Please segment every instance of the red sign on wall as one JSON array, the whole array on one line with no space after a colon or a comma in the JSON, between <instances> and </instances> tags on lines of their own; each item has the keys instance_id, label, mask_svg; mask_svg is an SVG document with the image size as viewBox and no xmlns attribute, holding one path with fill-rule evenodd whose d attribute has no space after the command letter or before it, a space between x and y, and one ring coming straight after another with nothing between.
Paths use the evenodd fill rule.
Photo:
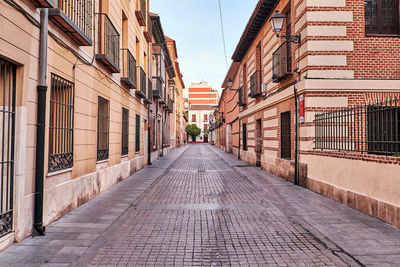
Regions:
<instances>
[{"instance_id":1,"label":"red sign on wall","mask_svg":"<svg viewBox=\"0 0 400 267\"><path fill-rule=\"evenodd\" d=\"M304 95L300 95L299 98L299 115L300 123L304 123L305 121L305 106Z\"/></svg>"}]
</instances>

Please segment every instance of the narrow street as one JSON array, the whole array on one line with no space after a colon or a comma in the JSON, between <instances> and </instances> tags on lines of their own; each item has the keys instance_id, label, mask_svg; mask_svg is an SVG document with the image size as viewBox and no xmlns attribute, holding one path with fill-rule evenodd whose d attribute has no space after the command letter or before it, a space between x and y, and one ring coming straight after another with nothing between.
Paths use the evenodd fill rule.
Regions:
<instances>
[{"instance_id":1,"label":"narrow street","mask_svg":"<svg viewBox=\"0 0 400 267\"><path fill-rule=\"evenodd\" d=\"M0 266L195 266L372 266L398 266L400 262L400 230L338 203L278 178L240 161L210 145L189 145L175 150L148 167L140 171L47 227L47 234L42 237L29 238L0 253Z\"/></svg>"}]
</instances>

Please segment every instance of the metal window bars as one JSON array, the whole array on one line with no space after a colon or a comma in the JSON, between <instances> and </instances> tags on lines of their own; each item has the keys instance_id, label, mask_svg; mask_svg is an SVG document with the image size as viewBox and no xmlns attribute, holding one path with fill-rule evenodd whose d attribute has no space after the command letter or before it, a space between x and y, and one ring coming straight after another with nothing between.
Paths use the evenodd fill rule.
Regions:
<instances>
[{"instance_id":1,"label":"metal window bars","mask_svg":"<svg viewBox=\"0 0 400 267\"><path fill-rule=\"evenodd\" d=\"M127 109L123 108L122 109L122 141L121 139L122 148L121 153L123 156L128 154L129 150L129 112Z\"/></svg>"},{"instance_id":2,"label":"metal window bars","mask_svg":"<svg viewBox=\"0 0 400 267\"><path fill-rule=\"evenodd\" d=\"M71 82L51 72L50 108L49 137L49 162L48 166L49 172L52 172L64 169L71 168L73 165L73 135L74 113L74 83Z\"/></svg>"},{"instance_id":3,"label":"metal window bars","mask_svg":"<svg viewBox=\"0 0 400 267\"><path fill-rule=\"evenodd\" d=\"M290 65L289 63L288 65L288 46L287 42L285 42L281 44L281 45L273 54L273 75L272 77L274 82L278 82L286 77L290 72L288 69Z\"/></svg>"},{"instance_id":4,"label":"metal window bars","mask_svg":"<svg viewBox=\"0 0 400 267\"><path fill-rule=\"evenodd\" d=\"M11 232L13 227L13 214L14 162L15 127L15 105L16 83L16 66L11 63L0 58L0 175L0 237L5 235Z\"/></svg>"},{"instance_id":5,"label":"metal window bars","mask_svg":"<svg viewBox=\"0 0 400 267\"><path fill-rule=\"evenodd\" d=\"M97 138L97 161L100 161L105 160L109 158L109 101L101 97L98 97L98 115Z\"/></svg>"},{"instance_id":6,"label":"metal window bars","mask_svg":"<svg viewBox=\"0 0 400 267\"><path fill-rule=\"evenodd\" d=\"M137 91L136 89L136 94L140 96L138 97L144 98L146 97L147 85L147 81L146 74L143 69L142 67L138 66L139 71L139 87Z\"/></svg>"},{"instance_id":7,"label":"metal window bars","mask_svg":"<svg viewBox=\"0 0 400 267\"><path fill-rule=\"evenodd\" d=\"M345 108L327 112L317 113L314 120L315 128L315 148L323 150L349 151L390 156L394 155L397 156L400 154L400 100L396 97L379 102L362 105L349 108Z\"/></svg>"},{"instance_id":8,"label":"metal window bars","mask_svg":"<svg viewBox=\"0 0 400 267\"><path fill-rule=\"evenodd\" d=\"M92 37L92 33L93 27L92 28L93 12L93 0L57 0L56 3L56 7L62 10L72 21L75 24L79 27L84 34L90 38Z\"/></svg>"},{"instance_id":9,"label":"metal window bars","mask_svg":"<svg viewBox=\"0 0 400 267\"><path fill-rule=\"evenodd\" d=\"M261 92L260 83L261 79L260 74L261 76L260 71L255 71L251 77L250 78L250 92L249 96L253 98L257 97Z\"/></svg>"},{"instance_id":10,"label":"metal window bars","mask_svg":"<svg viewBox=\"0 0 400 267\"><path fill-rule=\"evenodd\" d=\"M122 50L123 66L122 70L123 69L121 81L128 87L131 88L136 88L137 86L137 79L136 60L128 49L123 48L125 49L120 49Z\"/></svg>"},{"instance_id":11,"label":"metal window bars","mask_svg":"<svg viewBox=\"0 0 400 267\"><path fill-rule=\"evenodd\" d=\"M107 14L101 13L99 15L99 34L100 50L96 57L98 59L114 73L119 73L120 71L119 67L120 55L120 35L112 23Z\"/></svg>"},{"instance_id":12,"label":"metal window bars","mask_svg":"<svg viewBox=\"0 0 400 267\"><path fill-rule=\"evenodd\" d=\"M135 151L136 153L140 152L140 115L136 114L136 126L135 133L136 131L135 138Z\"/></svg>"}]
</instances>

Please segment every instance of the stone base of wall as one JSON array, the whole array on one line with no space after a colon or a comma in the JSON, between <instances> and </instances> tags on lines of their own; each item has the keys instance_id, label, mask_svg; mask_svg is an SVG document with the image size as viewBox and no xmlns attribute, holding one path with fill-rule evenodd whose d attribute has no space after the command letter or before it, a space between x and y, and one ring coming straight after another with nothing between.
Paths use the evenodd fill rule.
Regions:
<instances>
[{"instance_id":1,"label":"stone base of wall","mask_svg":"<svg viewBox=\"0 0 400 267\"><path fill-rule=\"evenodd\" d=\"M147 159L144 155L131 160L127 161L108 167L99 169L97 171L81 177L58 184L45 189L44 194L44 202L43 219L44 225L47 225L79 206L85 203L94 197L115 185L128 177L132 174L146 165Z\"/></svg>"},{"instance_id":2,"label":"stone base of wall","mask_svg":"<svg viewBox=\"0 0 400 267\"><path fill-rule=\"evenodd\" d=\"M375 199L352 192L339 188L338 188L333 185L327 184L320 181L309 178L307 178L305 185L308 189L339 202L379 219L390 224L400 228L400 207L395 206Z\"/></svg>"}]
</instances>

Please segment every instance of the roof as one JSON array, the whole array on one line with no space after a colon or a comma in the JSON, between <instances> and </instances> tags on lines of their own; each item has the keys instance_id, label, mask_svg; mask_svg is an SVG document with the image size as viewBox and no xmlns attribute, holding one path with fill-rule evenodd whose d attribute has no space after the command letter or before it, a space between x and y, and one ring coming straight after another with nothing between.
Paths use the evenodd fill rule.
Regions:
<instances>
[{"instance_id":1,"label":"roof","mask_svg":"<svg viewBox=\"0 0 400 267\"><path fill-rule=\"evenodd\" d=\"M271 14L274 10L276 5L280 0L259 0L257 5L250 18L244 31L236 48L232 57L232 61L240 62L243 58L253 43L260 31L267 21Z\"/></svg>"},{"instance_id":2,"label":"roof","mask_svg":"<svg viewBox=\"0 0 400 267\"><path fill-rule=\"evenodd\" d=\"M170 78L174 78L176 75L169 52L167 45L165 36L163 30L160 17L156 14L154 13L150 13L150 17L152 22L153 27L152 28L152 34L156 44L157 44L161 45L165 55L166 69Z\"/></svg>"},{"instance_id":3,"label":"roof","mask_svg":"<svg viewBox=\"0 0 400 267\"><path fill-rule=\"evenodd\" d=\"M228 87L227 86L227 81L230 79L234 80L237 72L240 66L240 62L232 62L232 63L225 78L221 87L224 88Z\"/></svg>"}]
</instances>

